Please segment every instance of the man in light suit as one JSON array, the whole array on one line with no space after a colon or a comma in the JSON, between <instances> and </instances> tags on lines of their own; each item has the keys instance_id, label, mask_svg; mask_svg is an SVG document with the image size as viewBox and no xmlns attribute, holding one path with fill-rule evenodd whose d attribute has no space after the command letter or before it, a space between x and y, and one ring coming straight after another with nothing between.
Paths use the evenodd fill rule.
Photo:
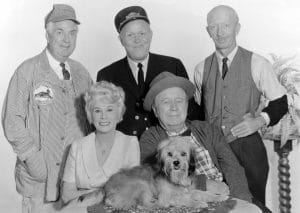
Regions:
<instances>
[{"instance_id":1,"label":"man in light suit","mask_svg":"<svg viewBox=\"0 0 300 213\"><path fill-rule=\"evenodd\" d=\"M175 75L188 78L186 70L184 66L180 60L172 57L155 54L149 52L152 38L152 31L150 27L150 22L145 10L139 6L131 6L121 10L115 17L115 26L119 34L119 39L126 52L126 57L113 63L99 71L97 77L97 81L104 80L110 81L124 89L126 96L125 104L127 109L123 118L123 121L118 124L117 129L129 135L135 135L139 137L143 132L145 130L152 125L156 124L157 121L153 113L146 112L143 108L143 100L149 88L150 83L155 76L164 71L172 72ZM193 119L197 118L197 114L200 110L190 108L190 112L195 112L188 117ZM196 107L196 104L190 103L191 106Z\"/></svg>"},{"instance_id":2,"label":"man in light suit","mask_svg":"<svg viewBox=\"0 0 300 213\"><path fill-rule=\"evenodd\" d=\"M45 18L45 23L47 46L41 53L23 62L17 69L11 79L2 111L2 120L5 135L17 156L17 161L15 170L17 191L23 196L22 211L27 213L54 212L59 209L59 193L62 174L67 148L74 140L83 136L90 130L85 114L82 96L92 83L89 73L80 63L69 58L75 49L79 23L74 10L71 6L57 3Z\"/></svg>"}]
</instances>

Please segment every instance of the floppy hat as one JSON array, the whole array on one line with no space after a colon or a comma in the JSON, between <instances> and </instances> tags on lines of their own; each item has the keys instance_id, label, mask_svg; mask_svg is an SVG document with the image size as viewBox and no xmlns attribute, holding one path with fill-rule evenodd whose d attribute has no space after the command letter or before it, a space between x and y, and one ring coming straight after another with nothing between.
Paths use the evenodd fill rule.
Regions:
<instances>
[{"instance_id":1,"label":"floppy hat","mask_svg":"<svg viewBox=\"0 0 300 213\"><path fill-rule=\"evenodd\" d=\"M125 25L131 21L139 19L145 20L146 22L150 24L146 11L141 7L139 6L129 6L131 7L127 7L118 12L116 16L115 17L115 21L114 19L116 30L117 28L118 33L120 33L120 32Z\"/></svg>"},{"instance_id":2,"label":"floppy hat","mask_svg":"<svg viewBox=\"0 0 300 213\"><path fill-rule=\"evenodd\" d=\"M69 5L63 4L54 4L53 7L53 9L49 12L45 18L45 27L50 22L57 22L67 20L71 20L75 22L76 24L80 24L80 23L76 18L75 10Z\"/></svg>"},{"instance_id":3,"label":"floppy hat","mask_svg":"<svg viewBox=\"0 0 300 213\"><path fill-rule=\"evenodd\" d=\"M178 87L182 88L185 92L189 100L194 95L195 89L195 88L192 82L191 82L186 78L174 75L175 74L165 71L155 77L150 84L150 88L145 97L144 101L143 106L145 110L150 111L154 100L157 95L157 94L166 89L174 87Z\"/></svg>"}]
</instances>

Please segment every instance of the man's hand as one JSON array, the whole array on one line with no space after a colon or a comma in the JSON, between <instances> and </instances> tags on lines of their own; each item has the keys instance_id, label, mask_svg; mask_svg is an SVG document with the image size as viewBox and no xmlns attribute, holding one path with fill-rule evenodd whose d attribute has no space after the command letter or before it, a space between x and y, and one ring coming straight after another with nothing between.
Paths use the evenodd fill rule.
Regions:
<instances>
[{"instance_id":1,"label":"man's hand","mask_svg":"<svg viewBox=\"0 0 300 213\"><path fill-rule=\"evenodd\" d=\"M232 135L239 138L241 137L245 137L252 134L262 127L266 123L265 119L261 116L255 118L249 113L248 113L242 117L245 119L240 123L233 127L231 130Z\"/></svg>"},{"instance_id":2,"label":"man's hand","mask_svg":"<svg viewBox=\"0 0 300 213\"><path fill-rule=\"evenodd\" d=\"M215 194L221 195L225 195L226 196L230 194L229 187L223 182L221 182L213 180L207 179L206 182L206 187L207 191L211 192Z\"/></svg>"}]
</instances>

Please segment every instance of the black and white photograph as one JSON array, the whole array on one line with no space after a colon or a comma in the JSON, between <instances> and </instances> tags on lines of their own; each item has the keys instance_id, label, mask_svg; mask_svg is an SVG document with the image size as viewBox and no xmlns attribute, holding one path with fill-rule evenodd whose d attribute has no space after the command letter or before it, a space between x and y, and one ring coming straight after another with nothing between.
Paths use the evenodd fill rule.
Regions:
<instances>
[{"instance_id":1,"label":"black and white photograph","mask_svg":"<svg viewBox=\"0 0 300 213\"><path fill-rule=\"evenodd\" d=\"M11 0L2 2L0 9L1 82L0 87L1 123L0 140L0 211L12 213L156 213L300 213L300 122L300 2L296 0L91 0Z\"/></svg>"}]
</instances>

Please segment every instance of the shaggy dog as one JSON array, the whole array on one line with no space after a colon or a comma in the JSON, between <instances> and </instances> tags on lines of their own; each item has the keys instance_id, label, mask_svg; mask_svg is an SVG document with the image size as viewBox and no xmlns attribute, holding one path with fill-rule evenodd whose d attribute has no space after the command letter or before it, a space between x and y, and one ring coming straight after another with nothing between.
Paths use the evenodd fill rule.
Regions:
<instances>
[{"instance_id":1,"label":"shaggy dog","mask_svg":"<svg viewBox=\"0 0 300 213\"><path fill-rule=\"evenodd\" d=\"M150 166L139 166L128 169L124 169L113 175L104 186L105 204L117 209L121 209L126 210L132 208L136 208L137 206L148 209L152 209L164 207L181 207L183 206L195 208L202 208L207 207L207 202L223 201L227 199L227 196L217 195L207 191L202 191L196 188L197 182L195 176L189 174L191 158L194 149L194 145L189 141L189 137L180 137L162 141L158 147L158 163L159 167L158 172Z\"/></svg>"}]
</instances>

